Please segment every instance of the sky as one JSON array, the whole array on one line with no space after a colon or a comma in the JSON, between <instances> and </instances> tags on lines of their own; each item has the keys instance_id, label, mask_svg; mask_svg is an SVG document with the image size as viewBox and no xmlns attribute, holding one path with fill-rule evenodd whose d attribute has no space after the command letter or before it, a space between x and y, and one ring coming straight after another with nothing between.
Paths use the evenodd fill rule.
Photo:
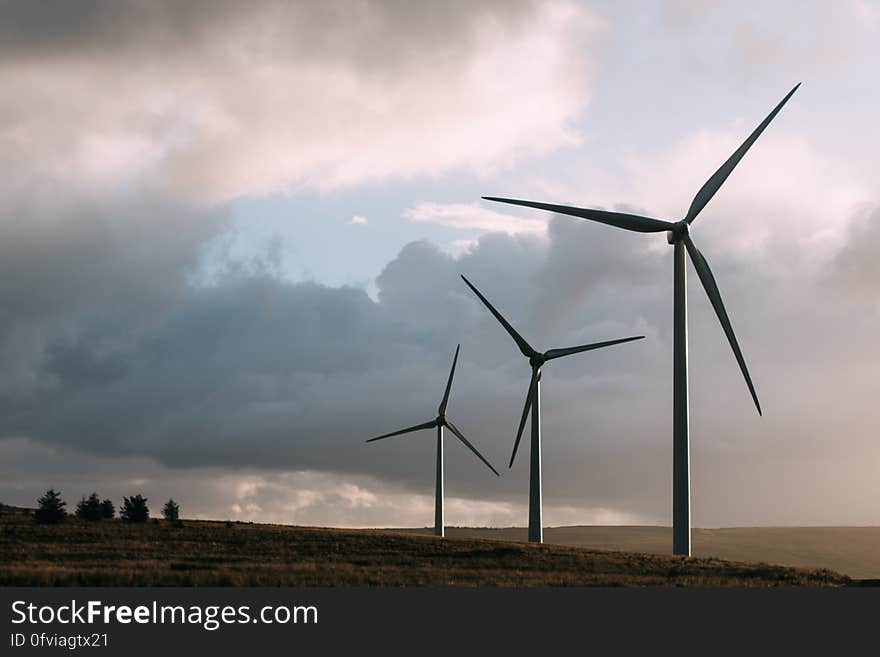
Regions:
<instances>
[{"instance_id":1,"label":"sky","mask_svg":"<svg viewBox=\"0 0 880 657\"><path fill-rule=\"evenodd\" d=\"M0 397L0 502L28 506L51 485L72 504L94 490L104 498L143 493L155 509L173 496L183 516L333 526L427 526L433 522L434 437L431 430L367 445L364 439L434 418L456 345L462 348L448 415L503 474L497 479L462 444L448 438L446 456L447 525L525 526L528 496L528 453L507 467L530 370L514 344L458 277L463 273L541 350L634 335L646 340L552 361L542 376L544 524L671 524L672 254L663 234L645 235L479 199L488 194L641 213L674 221L683 216L700 186L797 82L802 85L692 226L692 234L714 271L765 412L758 417L720 326L688 265L692 510L694 526L859 525L880 523L880 349L880 194L877 66L880 61L880 5L874 0L763 3L515 1L148 2L91 1L79 3L0 2Z\"/></svg>"}]
</instances>

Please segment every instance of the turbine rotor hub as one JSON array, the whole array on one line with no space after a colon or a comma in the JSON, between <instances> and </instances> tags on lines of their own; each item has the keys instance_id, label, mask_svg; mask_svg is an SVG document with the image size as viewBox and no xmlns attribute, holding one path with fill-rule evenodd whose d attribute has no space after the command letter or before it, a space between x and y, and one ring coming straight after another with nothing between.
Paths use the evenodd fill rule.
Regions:
<instances>
[{"instance_id":1,"label":"turbine rotor hub","mask_svg":"<svg viewBox=\"0 0 880 657\"><path fill-rule=\"evenodd\" d=\"M529 360L530 364L533 368L540 367L544 364L546 360L543 354L533 354Z\"/></svg>"},{"instance_id":2,"label":"turbine rotor hub","mask_svg":"<svg viewBox=\"0 0 880 657\"><path fill-rule=\"evenodd\" d=\"M674 244L679 241L681 241L685 236L689 235L689 225L684 219L675 223L673 228L667 232L667 240L669 244Z\"/></svg>"}]
</instances>

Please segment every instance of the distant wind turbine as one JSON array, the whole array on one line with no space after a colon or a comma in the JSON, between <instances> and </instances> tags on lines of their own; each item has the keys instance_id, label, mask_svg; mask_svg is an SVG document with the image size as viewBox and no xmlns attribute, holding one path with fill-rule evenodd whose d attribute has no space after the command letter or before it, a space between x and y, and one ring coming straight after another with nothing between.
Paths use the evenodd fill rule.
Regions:
<instances>
[{"instance_id":1,"label":"distant wind turbine","mask_svg":"<svg viewBox=\"0 0 880 657\"><path fill-rule=\"evenodd\" d=\"M649 233L667 231L667 243L674 245L674 291L673 454L673 554L689 555L691 551L691 535L688 404L687 313L685 252L686 250L727 337L759 415L762 410L744 359L728 317L715 279L705 258L693 243L689 233L690 225L712 198L748 150L798 88L799 82L782 100L720 168L712 175L696 194L685 217L679 221L673 222L636 215L496 197L482 197L487 200L535 208L586 219L636 232Z\"/></svg>"},{"instance_id":2,"label":"distant wind turbine","mask_svg":"<svg viewBox=\"0 0 880 657\"><path fill-rule=\"evenodd\" d=\"M543 542L542 521L541 441L540 386L542 368L547 361L569 355L645 338L638 336L560 349L552 349L542 353L534 349L529 344L492 305L463 274L462 279L486 306L513 339L524 356L529 359L532 371L528 390L509 465L512 468L524 428L526 419L531 409L531 447L530 470L529 517L528 539L532 542Z\"/></svg>"},{"instance_id":3,"label":"distant wind turbine","mask_svg":"<svg viewBox=\"0 0 880 657\"><path fill-rule=\"evenodd\" d=\"M444 513L444 465L443 430L445 426L488 467L494 474L501 476L489 462L465 437L461 432L446 416L446 412L460 347L459 343L456 350L443 397L439 407L437 417L431 421L375 437L366 441L371 442L424 429L437 428L435 503L435 536L445 536Z\"/></svg>"}]
</instances>

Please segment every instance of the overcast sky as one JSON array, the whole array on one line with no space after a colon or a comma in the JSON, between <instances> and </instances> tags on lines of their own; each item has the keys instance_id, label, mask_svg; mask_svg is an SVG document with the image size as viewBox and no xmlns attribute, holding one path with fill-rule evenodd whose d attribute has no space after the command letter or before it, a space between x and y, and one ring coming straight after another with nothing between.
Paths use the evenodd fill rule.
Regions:
<instances>
[{"instance_id":1,"label":"overcast sky","mask_svg":"<svg viewBox=\"0 0 880 657\"><path fill-rule=\"evenodd\" d=\"M735 3L546 1L130 2L95 0L79 3L0 2L0 495L7 504L29 505L51 485L71 503L93 490L112 498L143 492L156 510L172 495L186 516L345 526L424 526L432 523L434 448L432 431L365 445L366 438L434 417L456 343L463 345L448 415L504 474L497 479L456 440L447 447L447 524L526 525L528 452L506 469L530 371L514 344L457 276L464 272L540 350L638 334L646 340L551 362L543 373L545 524L669 524L671 511L671 251L662 235L644 235L479 200L488 194L628 210L677 221L703 183L796 82L802 86L693 225L692 234L714 270L765 412L758 417L720 326L691 268L689 272L691 388L692 506L694 526L880 523L880 187L877 68L880 57L880 5L876 1Z\"/></svg>"}]
</instances>

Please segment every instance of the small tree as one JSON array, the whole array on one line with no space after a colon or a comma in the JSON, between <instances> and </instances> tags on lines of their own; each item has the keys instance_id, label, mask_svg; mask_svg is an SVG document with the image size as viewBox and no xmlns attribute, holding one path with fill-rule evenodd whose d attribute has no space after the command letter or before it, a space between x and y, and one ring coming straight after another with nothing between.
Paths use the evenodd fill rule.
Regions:
<instances>
[{"instance_id":1,"label":"small tree","mask_svg":"<svg viewBox=\"0 0 880 657\"><path fill-rule=\"evenodd\" d=\"M123 521L130 522L146 522L149 518L149 510L147 506L147 499L139 494L138 495L123 498L124 502L122 507L120 507L120 517Z\"/></svg>"},{"instance_id":2,"label":"small tree","mask_svg":"<svg viewBox=\"0 0 880 657\"><path fill-rule=\"evenodd\" d=\"M92 521L97 521L103 518L100 499L94 491L88 498L83 497L77 505L76 510L76 516L82 519Z\"/></svg>"},{"instance_id":3,"label":"small tree","mask_svg":"<svg viewBox=\"0 0 880 657\"><path fill-rule=\"evenodd\" d=\"M162 512L165 519L169 521L179 521L179 506L171 497L163 508Z\"/></svg>"},{"instance_id":4,"label":"small tree","mask_svg":"<svg viewBox=\"0 0 880 657\"><path fill-rule=\"evenodd\" d=\"M110 519L114 518L115 514L115 507L111 499L104 499L100 506L101 514L102 519Z\"/></svg>"},{"instance_id":5,"label":"small tree","mask_svg":"<svg viewBox=\"0 0 880 657\"><path fill-rule=\"evenodd\" d=\"M61 494L53 489L49 489L43 496L38 499L38 508L34 513L34 517L37 522L53 524L57 524L65 521L67 514L64 509L66 502L61 499Z\"/></svg>"}]
</instances>

